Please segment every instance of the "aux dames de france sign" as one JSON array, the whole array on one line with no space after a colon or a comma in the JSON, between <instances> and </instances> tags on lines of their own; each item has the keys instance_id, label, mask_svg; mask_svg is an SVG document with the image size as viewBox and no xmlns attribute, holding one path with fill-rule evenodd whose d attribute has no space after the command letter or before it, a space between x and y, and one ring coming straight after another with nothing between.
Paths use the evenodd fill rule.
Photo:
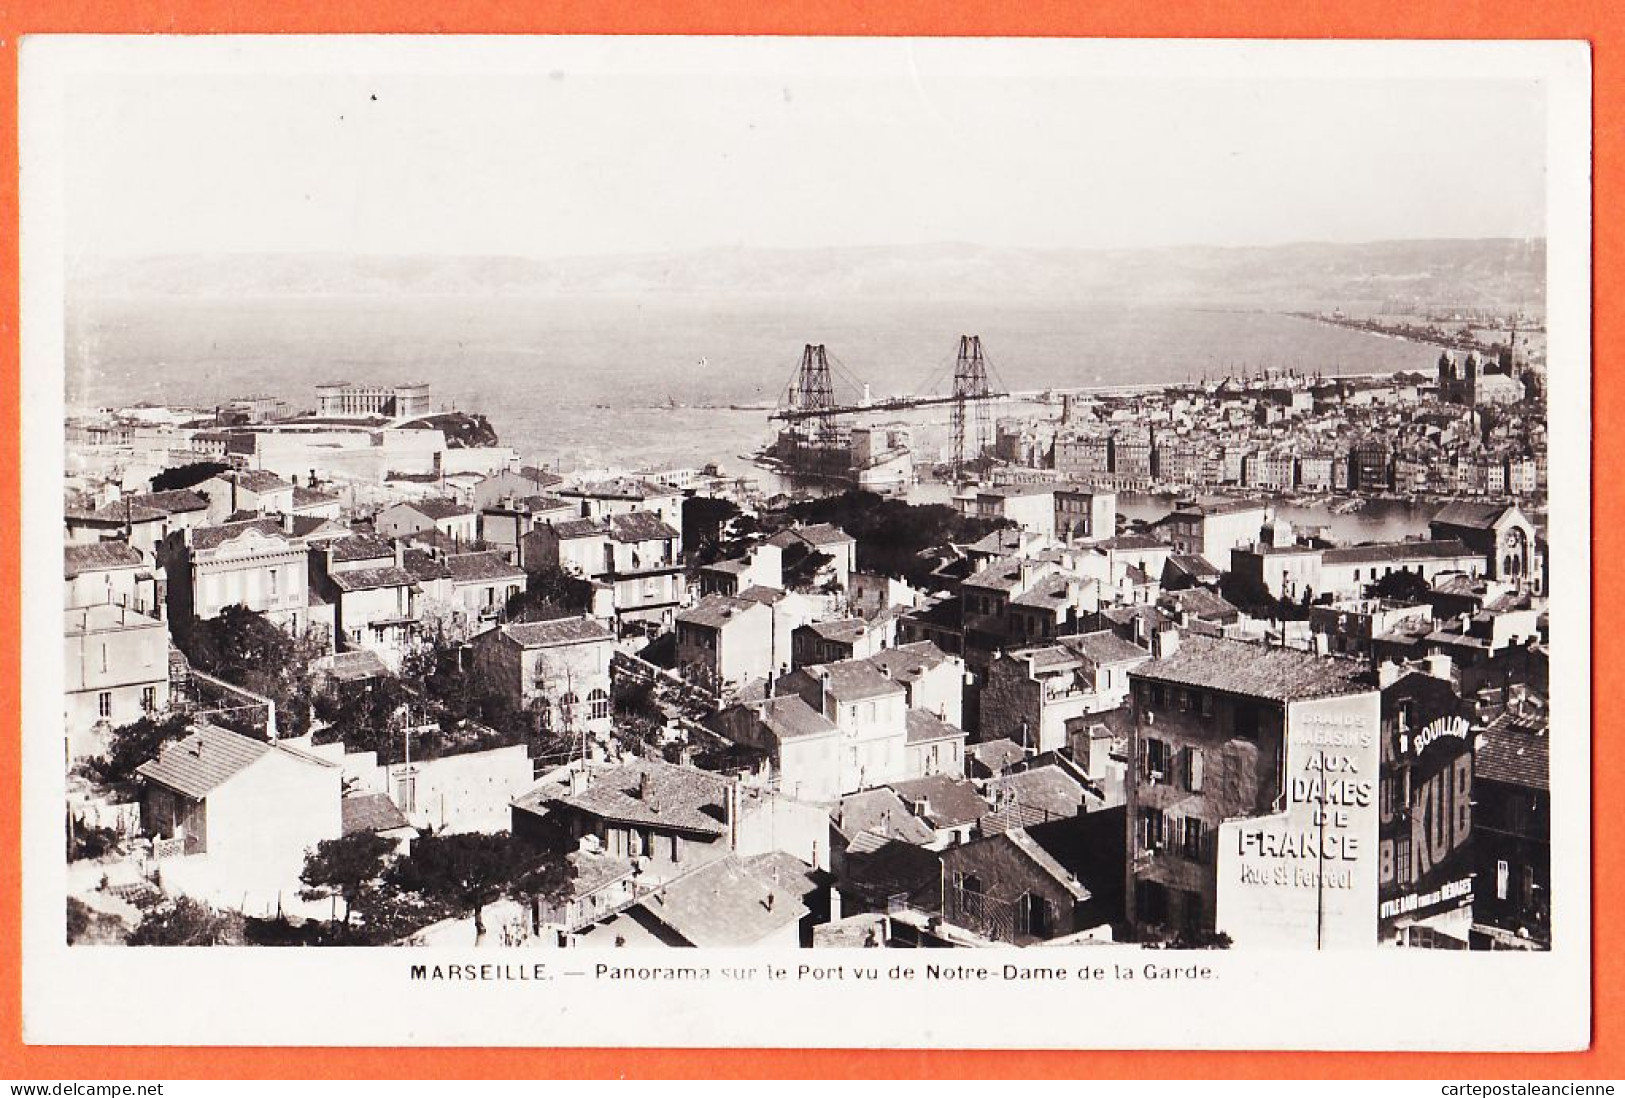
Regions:
<instances>
[{"instance_id":1,"label":"aux dames de france sign","mask_svg":"<svg viewBox=\"0 0 1625 1098\"><path fill-rule=\"evenodd\" d=\"M1289 703L1276 812L1227 822L1219 829L1216 925L1238 945L1277 948L1364 948L1377 943L1378 805L1380 694L1367 694Z\"/></svg>"}]
</instances>

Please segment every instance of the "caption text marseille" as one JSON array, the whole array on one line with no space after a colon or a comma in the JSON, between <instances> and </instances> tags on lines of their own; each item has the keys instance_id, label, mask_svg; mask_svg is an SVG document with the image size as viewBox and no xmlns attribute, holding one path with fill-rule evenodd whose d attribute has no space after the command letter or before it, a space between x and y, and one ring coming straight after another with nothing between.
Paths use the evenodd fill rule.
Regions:
<instances>
[{"instance_id":1,"label":"caption text marseille","mask_svg":"<svg viewBox=\"0 0 1625 1098\"><path fill-rule=\"evenodd\" d=\"M408 967L411 981L444 982L507 982L540 983L584 978L599 981L659 982L720 980L819 983L858 980L920 980L948 982L1167 980L1214 980L1218 978L1210 964L1150 962L1127 964L1042 965L1022 964L984 965L962 963L898 964L887 966L851 964L742 964L726 966L690 965L626 965L601 962L580 970L558 970L547 963L413 964Z\"/></svg>"}]
</instances>

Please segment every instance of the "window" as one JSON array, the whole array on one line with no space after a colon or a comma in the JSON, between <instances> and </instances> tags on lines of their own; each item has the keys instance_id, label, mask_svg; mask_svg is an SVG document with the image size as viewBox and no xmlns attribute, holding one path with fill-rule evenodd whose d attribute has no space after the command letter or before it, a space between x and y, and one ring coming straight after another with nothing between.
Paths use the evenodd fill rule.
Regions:
<instances>
[{"instance_id":1,"label":"window","mask_svg":"<svg viewBox=\"0 0 1625 1098\"><path fill-rule=\"evenodd\" d=\"M1175 697L1177 708L1182 712L1188 712L1190 708L1190 695L1188 691L1184 690L1175 690Z\"/></svg>"},{"instance_id":2,"label":"window","mask_svg":"<svg viewBox=\"0 0 1625 1098\"><path fill-rule=\"evenodd\" d=\"M1139 827L1141 848L1150 851L1157 851L1165 848L1167 837L1167 819L1161 810L1153 808L1142 808L1140 812Z\"/></svg>"},{"instance_id":3,"label":"window","mask_svg":"<svg viewBox=\"0 0 1625 1098\"><path fill-rule=\"evenodd\" d=\"M607 719L610 715L610 700L606 692L601 689L594 689L588 696L588 718L592 720Z\"/></svg>"},{"instance_id":4,"label":"window","mask_svg":"<svg viewBox=\"0 0 1625 1098\"><path fill-rule=\"evenodd\" d=\"M278 596L278 570L274 568L268 570L268 576L269 592L271 599L275 600Z\"/></svg>"},{"instance_id":5,"label":"window","mask_svg":"<svg viewBox=\"0 0 1625 1098\"><path fill-rule=\"evenodd\" d=\"M151 712L156 709L156 688L152 686L143 687L141 698L141 704L144 712Z\"/></svg>"},{"instance_id":6,"label":"window","mask_svg":"<svg viewBox=\"0 0 1625 1098\"><path fill-rule=\"evenodd\" d=\"M1193 747L1185 749L1186 760L1185 769L1185 780L1186 788L1189 792L1198 793L1203 792L1204 764L1204 757L1201 749Z\"/></svg>"},{"instance_id":7,"label":"window","mask_svg":"<svg viewBox=\"0 0 1625 1098\"><path fill-rule=\"evenodd\" d=\"M1510 868L1507 860L1498 860L1496 866L1496 896L1498 900L1507 900L1509 892Z\"/></svg>"},{"instance_id":8,"label":"window","mask_svg":"<svg viewBox=\"0 0 1625 1098\"><path fill-rule=\"evenodd\" d=\"M1203 717L1212 717L1214 714L1214 698L1212 694L1204 692L1200 696L1200 711Z\"/></svg>"},{"instance_id":9,"label":"window","mask_svg":"<svg viewBox=\"0 0 1625 1098\"><path fill-rule=\"evenodd\" d=\"M1169 775L1172 759L1172 748L1165 742L1147 737L1143 742L1144 773L1148 781L1166 780Z\"/></svg>"},{"instance_id":10,"label":"window","mask_svg":"<svg viewBox=\"0 0 1625 1098\"><path fill-rule=\"evenodd\" d=\"M104 691L98 694L98 713L101 718L110 718L112 714L112 693Z\"/></svg>"},{"instance_id":11,"label":"window","mask_svg":"<svg viewBox=\"0 0 1625 1098\"><path fill-rule=\"evenodd\" d=\"M1184 859L1204 863L1208 860L1210 831L1203 820L1192 817L1186 817L1175 821L1174 838L1178 852Z\"/></svg>"}]
</instances>

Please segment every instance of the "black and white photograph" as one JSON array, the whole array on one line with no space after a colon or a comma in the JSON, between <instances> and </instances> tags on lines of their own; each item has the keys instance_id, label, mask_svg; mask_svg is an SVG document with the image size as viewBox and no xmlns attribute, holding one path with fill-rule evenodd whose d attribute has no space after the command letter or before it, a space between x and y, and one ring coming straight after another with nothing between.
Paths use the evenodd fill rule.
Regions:
<instances>
[{"instance_id":1,"label":"black and white photograph","mask_svg":"<svg viewBox=\"0 0 1625 1098\"><path fill-rule=\"evenodd\" d=\"M46 38L22 50L25 636L51 627L60 554L63 643L31 642L25 716L26 949L54 973L26 1002L41 1040L525 1041L524 1020L545 1015L578 1043L766 1043L792 1013L819 1018L792 1043L1574 1048L1589 1024L1589 55L1576 44L696 38ZM415 1003L413 1023L259 1015L226 987L267 978L271 1005L354 964L368 995ZM1114 1018L1069 1031L1061 1017L969 1035L980 1009L1088 991ZM81 1003L82 980L173 991L174 1007L133 1013ZM1250 1033L1235 1019L1162 1026L1175 984L1207 1013L1268 1000ZM1453 1018L1396 1018L1367 1008L1449 988ZM528 1005L483 1031L463 1007L490 984Z\"/></svg>"}]
</instances>

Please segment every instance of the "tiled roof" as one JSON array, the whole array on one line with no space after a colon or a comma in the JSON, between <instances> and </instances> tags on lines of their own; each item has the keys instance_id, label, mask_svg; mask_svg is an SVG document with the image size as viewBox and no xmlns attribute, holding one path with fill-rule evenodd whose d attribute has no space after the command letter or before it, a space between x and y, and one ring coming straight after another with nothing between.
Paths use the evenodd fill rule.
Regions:
<instances>
[{"instance_id":1,"label":"tiled roof","mask_svg":"<svg viewBox=\"0 0 1625 1098\"><path fill-rule=\"evenodd\" d=\"M1214 620L1224 619L1233 620L1239 615L1239 610L1221 596L1203 587L1196 587L1167 593L1163 597L1180 611L1193 617Z\"/></svg>"},{"instance_id":2,"label":"tiled roof","mask_svg":"<svg viewBox=\"0 0 1625 1098\"><path fill-rule=\"evenodd\" d=\"M601 536L605 534L604 527L590 519L580 518L549 524L557 537L562 540L576 539Z\"/></svg>"},{"instance_id":3,"label":"tiled roof","mask_svg":"<svg viewBox=\"0 0 1625 1098\"><path fill-rule=\"evenodd\" d=\"M651 512L635 511L626 514L612 515L609 520L611 536L618 541L628 543L679 538L680 534L661 519L659 515Z\"/></svg>"},{"instance_id":4,"label":"tiled roof","mask_svg":"<svg viewBox=\"0 0 1625 1098\"><path fill-rule=\"evenodd\" d=\"M313 507L339 502L341 498L336 494L301 486L295 485L292 498L293 507L297 509Z\"/></svg>"},{"instance_id":5,"label":"tiled roof","mask_svg":"<svg viewBox=\"0 0 1625 1098\"><path fill-rule=\"evenodd\" d=\"M385 567L351 569L330 573L331 582L342 592L348 592L399 587L416 587L416 582L412 574L403 568Z\"/></svg>"},{"instance_id":6,"label":"tiled roof","mask_svg":"<svg viewBox=\"0 0 1625 1098\"><path fill-rule=\"evenodd\" d=\"M759 720L782 740L834 734L837 730L835 725L796 694L769 700L761 704Z\"/></svg>"},{"instance_id":7,"label":"tiled roof","mask_svg":"<svg viewBox=\"0 0 1625 1098\"><path fill-rule=\"evenodd\" d=\"M969 745L967 749L980 764L994 774L998 774L1026 757L1026 753L1022 747L1014 741L1007 738L1002 738Z\"/></svg>"},{"instance_id":8,"label":"tiled roof","mask_svg":"<svg viewBox=\"0 0 1625 1098\"><path fill-rule=\"evenodd\" d=\"M506 635L525 648L547 647L610 640L614 637L602 624L592 618L583 617L579 618L562 618L536 622L510 624L502 627Z\"/></svg>"},{"instance_id":9,"label":"tiled roof","mask_svg":"<svg viewBox=\"0 0 1625 1098\"><path fill-rule=\"evenodd\" d=\"M890 788L907 802L925 799L930 803L922 815L935 827L956 827L978 820L990 810L990 806L969 781L940 774L906 781L888 783Z\"/></svg>"},{"instance_id":10,"label":"tiled roof","mask_svg":"<svg viewBox=\"0 0 1625 1098\"><path fill-rule=\"evenodd\" d=\"M966 735L964 731L942 720L926 710L909 709L906 714L906 742L910 744L926 743L947 739L962 738Z\"/></svg>"},{"instance_id":11,"label":"tiled roof","mask_svg":"<svg viewBox=\"0 0 1625 1098\"><path fill-rule=\"evenodd\" d=\"M457 583L479 582L498 580L523 580L527 577L524 570L506 561L499 552L492 551L453 555L446 558L452 580Z\"/></svg>"},{"instance_id":12,"label":"tiled roof","mask_svg":"<svg viewBox=\"0 0 1625 1098\"><path fill-rule=\"evenodd\" d=\"M691 608L677 615L676 622L706 628L718 629L722 628L745 612L759 605L753 601L726 595L712 594L702 598Z\"/></svg>"},{"instance_id":13,"label":"tiled roof","mask_svg":"<svg viewBox=\"0 0 1625 1098\"><path fill-rule=\"evenodd\" d=\"M1011 591L1020 586L1022 567L1020 563L1003 560L989 565L964 580L962 586L1007 591Z\"/></svg>"},{"instance_id":14,"label":"tiled roof","mask_svg":"<svg viewBox=\"0 0 1625 1098\"><path fill-rule=\"evenodd\" d=\"M1154 681L1216 690L1238 695L1288 701L1361 693L1373 689L1362 681L1362 668L1358 663L1318 656L1296 650L1188 633L1181 638L1174 654L1142 664L1130 675Z\"/></svg>"},{"instance_id":15,"label":"tiled roof","mask_svg":"<svg viewBox=\"0 0 1625 1098\"><path fill-rule=\"evenodd\" d=\"M772 606L788 597L785 591L756 584L738 593L737 598L767 606Z\"/></svg>"},{"instance_id":16,"label":"tiled roof","mask_svg":"<svg viewBox=\"0 0 1625 1098\"><path fill-rule=\"evenodd\" d=\"M803 627L825 640L845 644L852 644L864 637L869 631L868 622L861 618L853 618L828 621L812 622Z\"/></svg>"},{"instance_id":17,"label":"tiled roof","mask_svg":"<svg viewBox=\"0 0 1625 1098\"><path fill-rule=\"evenodd\" d=\"M340 681L351 682L387 677L389 673L378 654L371 650L363 648L355 650L335 653L323 659L323 668L327 674Z\"/></svg>"},{"instance_id":18,"label":"tiled roof","mask_svg":"<svg viewBox=\"0 0 1625 1098\"><path fill-rule=\"evenodd\" d=\"M64 546L64 578L70 579L87 572L141 567L144 560L141 553L126 542L119 540L108 540L82 545Z\"/></svg>"},{"instance_id":19,"label":"tiled roof","mask_svg":"<svg viewBox=\"0 0 1625 1098\"><path fill-rule=\"evenodd\" d=\"M1010 842L1049 876L1061 884L1080 902L1088 900L1092 894L1070 871L1047 850L1032 839L1025 828L1011 830L1003 833L1002 838Z\"/></svg>"},{"instance_id":20,"label":"tiled roof","mask_svg":"<svg viewBox=\"0 0 1625 1098\"><path fill-rule=\"evenodd\" d=\"M254 739L211 725L201 725L186 737L162 747L157 758L141 764L135 771L139 775L194 800L200 800L241 771L273 751L279 751L313 765L329 767L335 764L298 750Z\"/></svg>"},{"instance_id":21,"label":"tiled roof","mask_svg":"<svg viewBox=\"0 0 1625 1098\"><path fill-rule=\"evenodd\" d=\"M1222 571L1200 554L1171 554L1167 562L1178 571L1197 578L1223 576Z\"/></svg>"},{"instance_id":22,"label":"tiled roof","mask_svg":"<svg viewBox=\"0 0 1625 1098\"><path fill-rule=\"evenodd\" d=\"M207 510L209 505L207 498L194 491L187 489L179 489L135 495L134 501L141 505L170 514Z\"/></svg>"},{"instance_id":23,"label":"tiled roof","mask_svg":"<svg viewBox=\"0 0 1625 1098\"><path fill-rule=\"evenodd\" d=\"M896 680L907 681L914 679L922 673L938 666L949 657L931 641L921 641L886 649L867 658L866 662Z\"/></svg>"},{"instance_id":24,"label":"tiled roof","mask_svg":"<svg viewBox=\"0 0 1625 1098\"><path fill-rule=\"evenodd\" d=\"M1477 739L1474 761L1475 778L1482 781L1491 781L1532 789L1549 790L1549 741L1546 731L1547 721L1532 721L1507 713L1493 721Z\"/></svg>"},{"instance_id":25,"label":"tiled roof","mask_svg":"<svg viewBox=\"0 0 1625 1098\"><path fill-rule=\"evenodd\" d=\"M602 819L720 836L725 833L727 779L693 767L677 766L649 759L639 759L594 776L585 791L563 798L561 804ZM642 795L644 776L648 776L646 797Z\"/></svg>"},{"instance_id":26,"label":"tiled roof","mask_svg":"<svg viewBox=\"0 0 1625 1098\"><path fill-rule=\"evenodd\" d=\"M295 543L292 535L285 532L279 518L263 518L211 527L200 527L192 531L191 538L192 547L197 550L213 549L251 530L263 536L280 538Z\"/></svg>"},{"instance_id":27,"label":"tiled roof","mask_svg":"<svg viewBox=\"0 0 1625 1098\"><path fill-rule=\"evenodd\" d=\"M892 789L878 788L844 796L832 816L832 821L840 832L851 840L866 832L874 834L883 840L893 839L911 844L924 845L934 841L935 836L931 828L910 813L908 807Z\"/></svg>"},{"instance_id":28,"label":"tiled roof","mask_svg":"<svg viewBox=\"0 0 1625 1098\"><path fill-rule=\"evenodd\" d=\"M408 549L403 552L403 567L420 582L431 582L442 579L449 579L452 575L450 567L442 558L436 557L425 551L417 549Z\"/></svg>"},{"instance_id":29,"label":"tiled roof","mask_svg":"<svg viewBox=\"0 0 1625 1098\"><path fill-rule=\"evenodd\" d=\"M1094 581L1084 581L1059 573L1052 573L1041 578L1025 591L1010 600L1012 605L1049 610L1065 605L1074 586L1083 587Z\"/></svg>"},{"instance_id":30,"label":"tiled roof","mask_svg":"<svg viewBox=\"0 0 1625 1098\"><path fill-rule=\"evenodd\" d=\"M682 939L699 948L747 947L797 922L808 913L796 890L774 884L749 873L734 856L716 860L664 887L640 904L645 913L674 930Z\"/></svg>"},{"instance_id":31,"label":"tiled roof","mask_svg":"<svg viewBox=\"0 0 1625 1098\"><path fill-rule=\"evenodd\" d=\"M1084 787L1058 766L1048 765L990 779L985 787L996 809L1011 804L1019 804L1039 809L1045 814L1044 818L1068 817L1076 814L1084 799Z\"/></svg>"},{"instance_id":32,"label":"tiled roof","mask_svg":"<svg viewBox=\"0 0 1625 1098\"><path fill-rule=\"evenodd\" d=\"M410 823L401 811L387 795L382 793L362 793L345 796L341 799L342 833L348 835L360 832L376 833L411 827Z\"/></svg>"},{"instance_id":33,"label":"tiled roof","mask_svg":"<svg viewBox=\"0 0 1625 1098\"><path fill-rule=\"evenodd\" d=\"M404 505L415 510L433 521L440 521L452 518L468 516L475 513L470 507L450 499L433 497L411 501Z\"/></svg>"},{"instance_id":34,"label":"tiled roof","mask_svg":"<svg viewBox=\"0 0 1625 1098\"><path fill-rule=\"evenodd\" d=\"M545 487L550 487L563 483L563 477L547 470L533 466L520 466L519 475L526 479Z\"/></svg>"},{"instance_id":35,"label":"tiled roof","mask_svg":"<svg viewBox=\"0 0 1625 1098\"><path fill-rule=\"evenodd\" d=\"M803 902L822 887L822 881L818 870L793 855L780 851L771 851L741 859L741 863L746 871L758 879L796 893Z\"/></svg>"},{"instance_id":36,"label":"tiled roof","mask_svg":"<svg viewBox=\"0 0 1625 1098\"><path fill-rule=\"evenodd\" d=\"M840 702L850 702L905 693L903 685L888 677L866 660L848 660L829 664L813 665L802 669L814 682L824 679L820 672L827 673L827 684L830 695Z\"/></svg>"},{"instance_id":37,"label":"tiled roof","mask_svg":"<svg viewBox=\"0 0 1625 1098\"><path fill-rule=\"evenodd\" d=\"M1356 564L1482 556L1458 540L1406 541L1330 549L1324 551L1323 562L1330 564Z\"/></svg>"},{"instance_id":38,"label":"tiled roof","mask_svg":"<svg viewBox=\"0 0 1625 1098\"><path fill-rule=\"evenodd\" d=\"M229 482L233 481L241 487L257 493L264 493L292 487L291 482L284 480L272 472L265 470L241 470L222 474L219 478Z\"/></svg>"},{"instance_id":39,"label":"tiled roof","mask_svg":"<svg viewBox=\"0 0 1625 1098\"><path fill-rule=\"evenodd\" d=\"M1449 503L1433 516L1430 522L1480 529L1490 529L1506 512L1512 508L1512 504L1484 504L1458 501Z\"/></svg>"},{"instance_id":40,"label":"tiled roof","mask_svg":"<svg viewBox=\"0 0 1625 1098\"><path fill-rule=\"evenodd\" d=\"M388 542L374 537L362 535L353 535L333 542L330 547L335 562L350 562L362 560L393 558L394 553L393 546Z\"/></svg>"},{"instance_id":41,"label":"tiled roof","mask_svg":"<svg viewBox=\"0 0 1625 1098\"><path fill-rule=\"evenodd\" d=\"M1108 664L1149 657L1146 649L1125 640L1109 630L1104 630L1058 638L1058 643L1097 665Z\"/></svg>"},{"instance_id":42,"label":"tiled roof","mask_svg":"<svg viewBox=\"0 0 1625 1098\"><path fill-rule=\"evenodd\" d=\"M796 533L808 544L817 547L846 544L854 541L853 537L838 527L827 523L821 523L796 528Z\"/></svg>"},{"instance_id":43,"label":"tiled roof","mask_svg":"<svg viewBox=\"0 0 1625 1098\"><path fill-rule=\"evenodd\" d=\"M1171 548L1169 544L1148 535L1138 534L1126 534L1103 539L1093 543L1094 547L1110 550L1156 550L1167 551Z\"/></svg>"}]
</instances>

